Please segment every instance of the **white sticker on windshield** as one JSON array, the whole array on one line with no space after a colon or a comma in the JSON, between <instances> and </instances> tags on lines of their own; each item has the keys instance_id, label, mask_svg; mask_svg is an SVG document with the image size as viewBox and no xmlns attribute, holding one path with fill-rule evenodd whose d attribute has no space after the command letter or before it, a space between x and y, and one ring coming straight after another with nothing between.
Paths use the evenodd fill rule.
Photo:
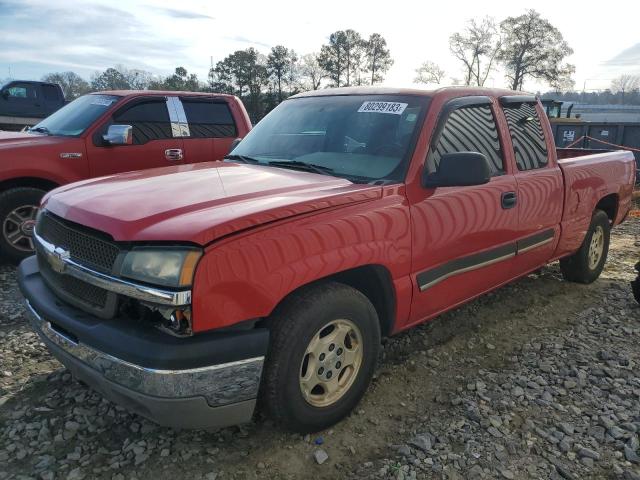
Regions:
<instances>
[{"instance_id":1,"label":"white sticker on windshield","mask_svg":"<svg viewBox=\"0 0 640 480\"><path fill-rule=\"evenodd\" d=\"M110 106L113 102L115 100L111 99L98 98L100 97L97 98L92 100L91 104L94 105L106 106Z\"/></svg>"},{"instance_id":2,"label":"white sticker on windshield","mask_svg":"<svg viewBox=\"0 0 640 480\"><path fill-rule=\"evenodd\" d=\"M407 103L391 102L379 101L365 101L362 105L357 111L361 113L363 112L370 113L368 112L377 113L383 113L401 115L404 111L408 105Z\"/></svg>"}]
</instances>

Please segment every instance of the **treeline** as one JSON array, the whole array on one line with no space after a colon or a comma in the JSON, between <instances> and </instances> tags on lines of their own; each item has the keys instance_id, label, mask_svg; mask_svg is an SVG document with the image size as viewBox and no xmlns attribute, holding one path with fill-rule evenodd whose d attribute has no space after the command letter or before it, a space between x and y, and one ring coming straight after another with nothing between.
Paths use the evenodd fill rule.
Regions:
<instances>
[{"instance_id":1,"label":"treeline","mask_svg":"<svg viewBox=\"0 0 640 480\"><path fill-rule=\"evenodd\" d=\"M147 71L117 66L95 73L88 81L73 72L52 73L42 78L61 85L69 100L92 91L119 89L144 89L202 91L234 94L242 99L252 119L257 121L284 99L298 92L326 87L379 84L394 62L384 37L375 33L366 38L353 29L333 32L317 52L300 55L292 49L282 45L274 46L266 55L253 48L235 51L213 65L205 80L179 66L171 76L157 77ZM610 90L598 93L577 93L573 91L575 67L564 60L574 52L556 27L534 10L529 10L520 15L508 17L500 21L489 17L469 20L461 31L451 33L449 40L449 54L458 61L459 67L455 72L447 72L433 61L424 61L416 70L415 83L485 86L499 67L505 76L508 88L521 91L528 81L546 82L551 88L553 98L586 103L606 103L639 104L640 77L636 75L622 75L613 81Z\"/></svg>"},{"instance_id":2,"label":"treeline","mask_svg":"<svg viewBox=\"0 0 640 480\"><path fill-rule=\"evenodd\" d=\"M211 68L206 80L199 79L197 75L189 72L183 67L177 67L172 75L159 77L141 69L130 69L120 65L95 73L88 81L73 72L58 72L45 75L43 81L61 84L67 99L73 99L92 91L132 89L142 89L184 91L203 91L233 94L242 99L252 119L256 121L287 97L300 92L324 87L364 85L371 85L381 82L393 63L386 41L382 35L375 33L366 38L352 29L332 33L327 44L322 46L319 52L300 55L292 49L280 45L273 47L266 56L253 48L233 52Z\"/></svg>"},{"instance_id":3,"label":"treeline","mask_svg":"<svg viewBox=\"0 0 640 480\"><path fill-rule=\"evenodd\" d=\"M577 92L573 91L565 92L549 92L544 94L542 98L547 98L571 102L594 105L640 105L640 75L624 74L613 79L609 88L602 91L590 92Z\"/></svg>"}]
</instances>

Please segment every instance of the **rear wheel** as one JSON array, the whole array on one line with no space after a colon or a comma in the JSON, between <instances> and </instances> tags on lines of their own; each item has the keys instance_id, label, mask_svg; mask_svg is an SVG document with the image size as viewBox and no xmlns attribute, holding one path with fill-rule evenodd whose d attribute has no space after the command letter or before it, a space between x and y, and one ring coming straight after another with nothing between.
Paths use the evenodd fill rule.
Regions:
<instances>
[{"instance_id":1,"label":"rear wheel","mask_svg":"<svg viewBox=\"0 0 640 480\"><path fill-rule=\"evenodd\" d=\"M340 283L326 283L305 289L284 302L270 319L271 337L269 351L265 367L261 399L271 417L291 430L302 433L314 432L329 427L348 415L361 399L369 384L374 371L380 343L380 329L377 314L371 302L359 291Z\"/></svg>"},{"instance_id":2,"label":"rear wheel","mask_svg":"<svg viewBox=\"0 0 640 480\"><path fill-rule=\"evenodd\" d=\"M610 224L609 219L605 212L600 210L596 210L592 217L591 223L584 240L579 250L573 255L560 260L560 265L561 271L565 280L587 284L596 280L600 275L604 267L608 253L610 237Z\"/></svg>"},{"instance_id":3,"label":"rear wheel","mask_svg":"<svg viewBox=\"0 0 640 480\"><path fill-rule=\"evenodd\" d=\"M18 261L34 253L33 234L38 207L45 191L36 188L20 187L7 190L0 195L0 225L1 229L0 242L0 255L12 261Z\"/></svg>"}]
</instances>

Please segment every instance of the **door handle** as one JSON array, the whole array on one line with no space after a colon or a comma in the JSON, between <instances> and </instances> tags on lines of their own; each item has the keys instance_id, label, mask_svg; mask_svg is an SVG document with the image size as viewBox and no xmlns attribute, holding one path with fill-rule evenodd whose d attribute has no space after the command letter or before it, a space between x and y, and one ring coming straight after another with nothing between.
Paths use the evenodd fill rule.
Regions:
<instances>
[{"instance_id":1,"label":"door handle","mask_svg":"<svg viewBox=\"0 0 640 480\"><path fill-rule=\"evenodd\" d=\"M175 161L182 160L184 156L183 153L182 149L166 149L164 153L165 153L165 158L170 161Z\"/></svg>"},{"instance_id":2,"label":"door handle","mask_svg":"<svg viewBox=\"0 0 640 480\"><path fill-rule=\"evenodd\" d=\"M516 206L517 202L517 196L516 192L503 192L501 195L501 205L503 209L510 209Z\"/></svg>"}]
</instances>

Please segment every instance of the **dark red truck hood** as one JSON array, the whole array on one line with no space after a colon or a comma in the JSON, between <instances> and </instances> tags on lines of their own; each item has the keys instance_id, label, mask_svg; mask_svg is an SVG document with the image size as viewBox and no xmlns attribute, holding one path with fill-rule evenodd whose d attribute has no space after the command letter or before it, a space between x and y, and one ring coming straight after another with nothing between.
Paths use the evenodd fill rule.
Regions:
<instances>
[{"instance_id":1,"label":"dark red truck hood","mask_svg":"<svg viewBox=\"0 0 640 480\"><path fill-rule=\"evenodd\" d=\"M216 162L154 169L99 178L71 184L55 190L45 197L45 205L48 210L66 219L108 233L117 241L185 241L204 245L222 236L269 222L318 210L379 198L382 187L356 184L341 178L279 168Z\"/></svg>"},{"instance_id":2,"label":"dark red truck hood","mask_svg":"<svg viewBox=\"0 0 640 480\"><path fill-rule=\"evenodd\" d=\"M63 137L50 136L46 135L23 132L0 131L0 149L13 148L20 148L46 144L52 144L64 142L68 139Z\"/></svg>"}]
</instances>

